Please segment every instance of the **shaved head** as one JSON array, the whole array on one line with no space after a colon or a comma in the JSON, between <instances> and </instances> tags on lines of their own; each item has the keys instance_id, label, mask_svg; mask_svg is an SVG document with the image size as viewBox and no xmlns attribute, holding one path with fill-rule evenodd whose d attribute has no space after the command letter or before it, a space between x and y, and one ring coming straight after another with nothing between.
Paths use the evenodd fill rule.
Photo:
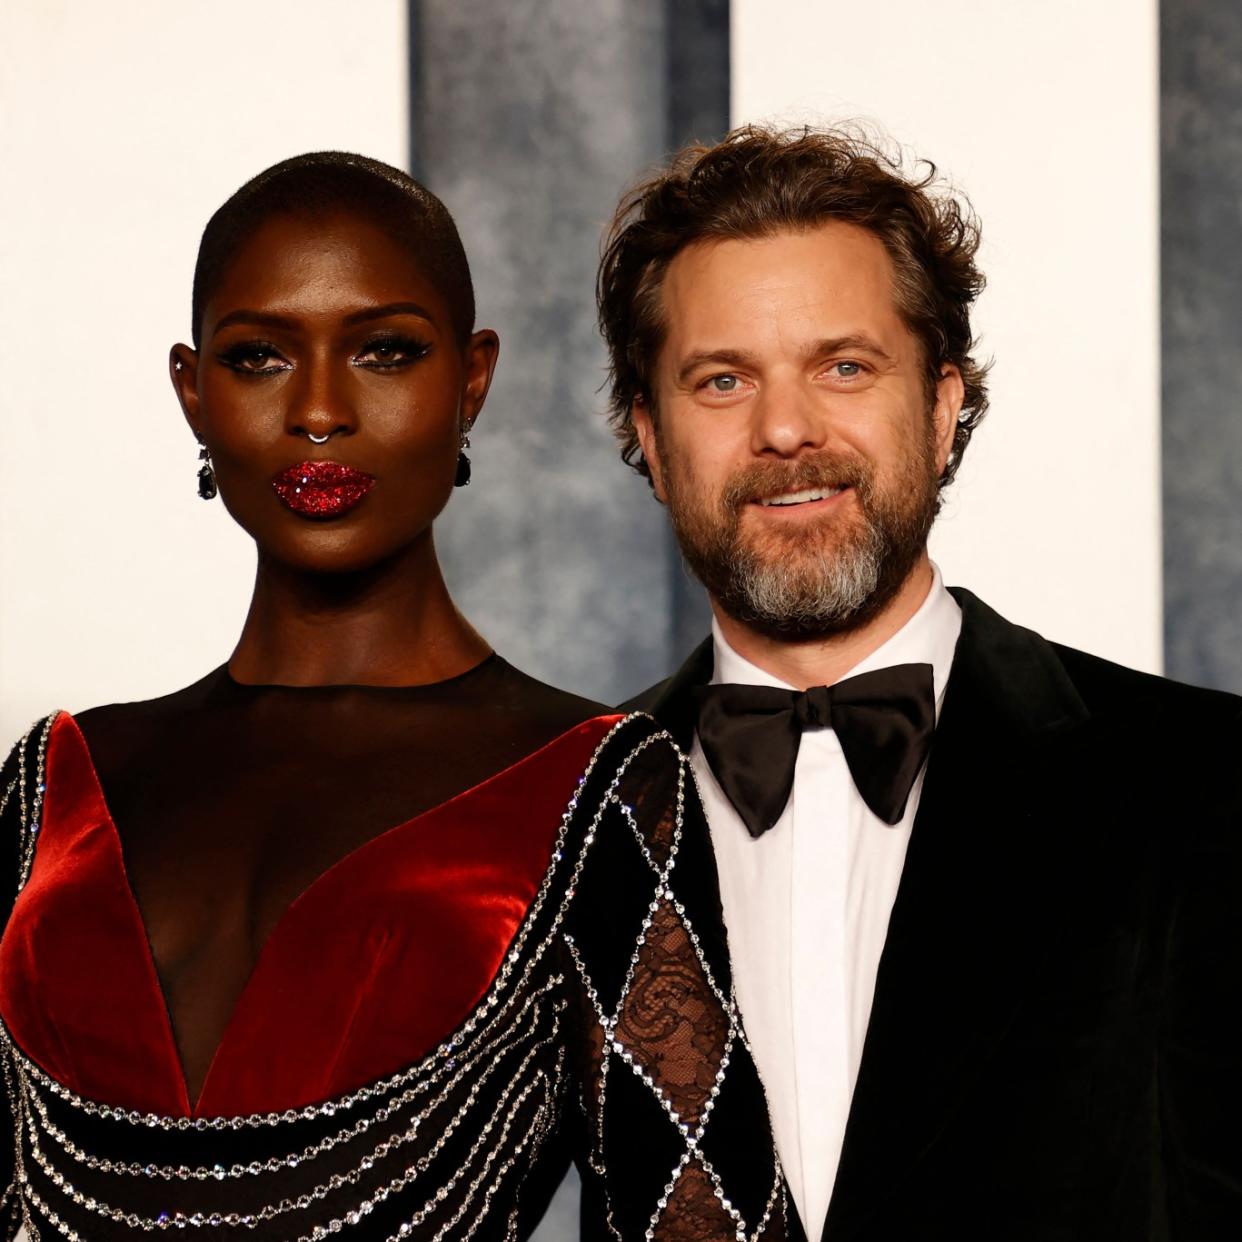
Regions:
<instances>
[{"instance_id":1,"label":"shaved head","mask_svg":"<svg viewBox=\"0 0 1242 1242\"><path fill-rule=\"evenodd\" d=\"M195 347L200 345L203 313L234 256L267 221L280 215L312 217L356 214L379 227L407 250L446 300L458 340L464 345L474 329L474 294L468 263L453 218L439 199L405 172L364 156L340 152L318 152L294 157L272 166L242 186L213 214L202 235L195 270L192 300L192 334Z\"/></svg>"}]
</instances>

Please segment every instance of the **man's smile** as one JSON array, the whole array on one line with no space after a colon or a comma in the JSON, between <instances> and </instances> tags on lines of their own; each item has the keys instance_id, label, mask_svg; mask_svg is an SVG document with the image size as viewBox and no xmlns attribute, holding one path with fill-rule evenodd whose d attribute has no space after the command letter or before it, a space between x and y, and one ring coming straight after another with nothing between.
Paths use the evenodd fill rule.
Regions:
<instances>
[{"instance_id":1,"label":"man's smile","mask_svg":"<svg viewBox=\"0 0 1242 1242\"><path fill-rule=\"evenodd\" d=\"M760 499L756 502L764 507L777 507L800 506L833 499L844 491L844 486L835 488L813 488L784 493Z\"/></svg>"}]
</instances>

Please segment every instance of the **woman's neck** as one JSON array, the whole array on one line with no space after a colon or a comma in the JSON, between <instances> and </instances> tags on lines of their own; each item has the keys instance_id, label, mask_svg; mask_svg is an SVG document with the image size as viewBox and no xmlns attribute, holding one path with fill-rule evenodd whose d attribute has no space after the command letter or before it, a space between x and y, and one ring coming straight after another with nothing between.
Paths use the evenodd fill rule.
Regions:
<instances>
[{"instance_id":1,"label":"woman's neck","mask_svg":"<svg viewBox=\"0 0 1242 1242\"><path fill-rule=\"evenodd\" d=\"M229 662L229 673L241 683L299 685L353 684L374 685L412 685L444 680L466 671L486 658L491 648L458 611L450 598L429 536L383 564L355 574L309 574L260 556L252 600L239 642Z\"/></svg>"}]
</instances>

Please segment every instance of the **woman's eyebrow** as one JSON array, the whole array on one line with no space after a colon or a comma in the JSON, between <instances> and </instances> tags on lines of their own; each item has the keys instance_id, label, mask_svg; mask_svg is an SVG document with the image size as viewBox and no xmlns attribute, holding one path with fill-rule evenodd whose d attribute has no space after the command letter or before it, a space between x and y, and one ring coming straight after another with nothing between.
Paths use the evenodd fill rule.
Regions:
<instances>
[{"instance_id":1,"label":"woman's eyebrow","mask_svg":"<svg viewBox=\"0 0 1242 1242\"><path fill-rule=\"evenodd\" d=\"M351 324L397 315L414 315L433 323L435 319L430 312L419 304L411 301L401 301L364 309L346 316L344 323Z\"/></svg>"},{"instance_id":2,"label":"woman's eyebrow","mask_svg":"<svg viewBox=\"0 0 1242 1242\"><path fill-rule=\"evenodd\" d=\"M290 329L296 326L295 321L285 316L247 309L238 309L223 316L214 326L213 335L226 327L239 323L253 324L264 327Z\"/></svg>"}]
</instances>

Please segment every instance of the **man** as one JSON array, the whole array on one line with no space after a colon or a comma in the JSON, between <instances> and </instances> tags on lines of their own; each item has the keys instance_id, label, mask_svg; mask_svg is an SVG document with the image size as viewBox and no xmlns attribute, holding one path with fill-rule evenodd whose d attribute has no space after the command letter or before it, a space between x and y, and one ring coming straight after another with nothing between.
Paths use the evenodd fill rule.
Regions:
<instances>
[{"instance_id":1,"label":"man","mask_svg":"<svg viewBox=\"0 0 1242 1242\"><path fill-rule=\"evenodd\" d=\"M964 201L903 169L852 133L745 129L679 156L620 206L598 282L601 323L610 352L613 415L627 461L647 476L713 606L713 632L675 675L631 704L654 713L689 752L707 812L736 994L792 1202L807 1236L826 1240L1209 1240L1242 1237L1242 797L1242 700L1133 672L1047 641L1006 621L966 590L946 591L925 546L939 503L987 406L985 369L973 359L969 311L983 281L974 263L979 233Z\"/></svg>"}]
</instances>

